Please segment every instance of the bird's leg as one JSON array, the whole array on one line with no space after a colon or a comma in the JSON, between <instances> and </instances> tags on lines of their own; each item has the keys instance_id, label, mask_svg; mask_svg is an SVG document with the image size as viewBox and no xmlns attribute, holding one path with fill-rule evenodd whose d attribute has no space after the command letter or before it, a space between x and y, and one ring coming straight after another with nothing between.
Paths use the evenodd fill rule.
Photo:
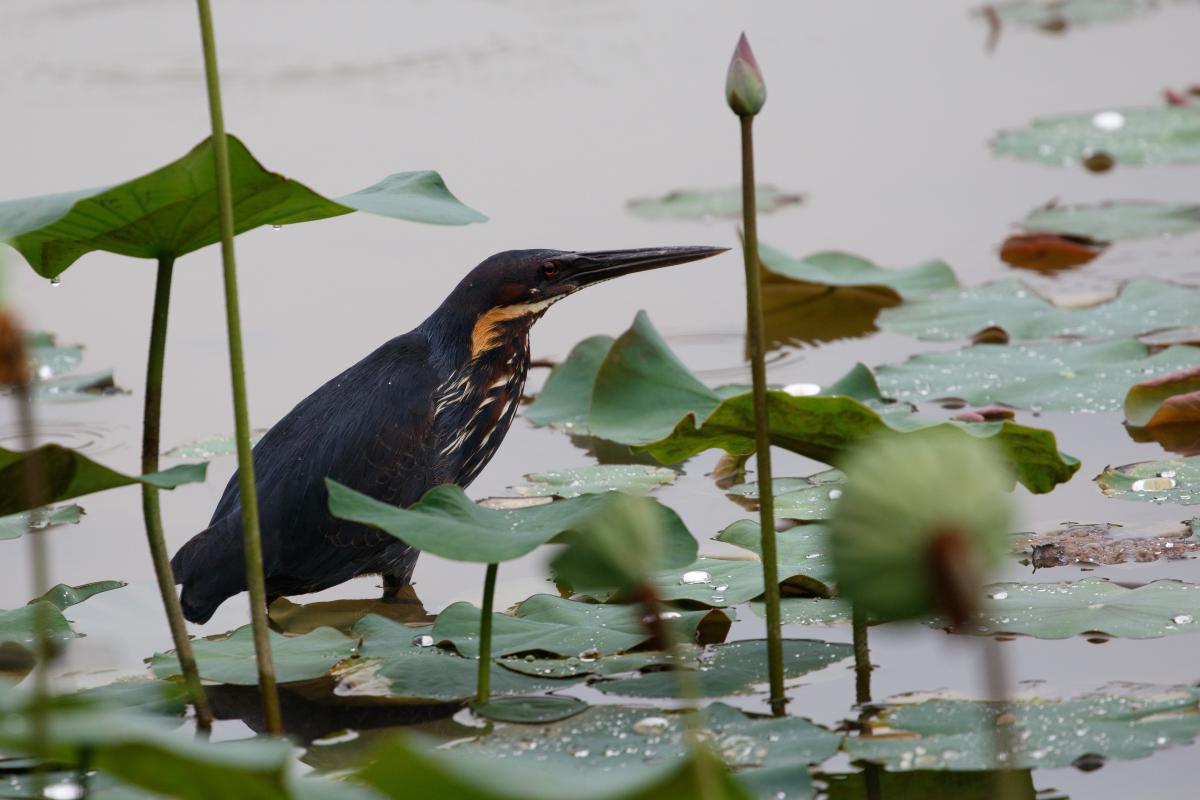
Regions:
<instances>
[{"instance_id":1,"label":"bird's leg","mask_svg":"<svg viewBox=\"0 0 1200 800\"><path fill-rule=\"evenodd\" d=\"M383 589L382 600L394 602L405 585L407 585L402 576L395 573L385 573L382 575L383 581Z\"/></svg>"},{"instance_id":2,"label":"bird's leg","mask_svg":"<svg viewBox=\"0 0 1200 800\"><path fill-rule=\"evenodd\" d=\"M412 578L419 551L409 548L392 568L382 573L383 583L383 589L382 600L386 602L396 602L400 600L401 592L412 583Z\"/></svg>"}]
</instances>

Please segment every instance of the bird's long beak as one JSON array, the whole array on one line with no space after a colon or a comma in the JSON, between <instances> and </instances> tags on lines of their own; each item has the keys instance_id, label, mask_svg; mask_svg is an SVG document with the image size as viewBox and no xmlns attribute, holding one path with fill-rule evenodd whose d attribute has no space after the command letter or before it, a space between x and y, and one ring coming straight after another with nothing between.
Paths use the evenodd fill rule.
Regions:
<instances>
[{"instance_id":1,"label":"bird's long beak","mask_svg":"<svg viewBox=\"0 0 1200 800\"><path fill-rule=\"evenodd\" d=\"M576 258L567 265L563 283L574 284L579 288L627 274L681 264L710 257L725 252L729 248L715 247L664 247L603 251L581 252L575 254Z\"/></svg>"}]
</instances>

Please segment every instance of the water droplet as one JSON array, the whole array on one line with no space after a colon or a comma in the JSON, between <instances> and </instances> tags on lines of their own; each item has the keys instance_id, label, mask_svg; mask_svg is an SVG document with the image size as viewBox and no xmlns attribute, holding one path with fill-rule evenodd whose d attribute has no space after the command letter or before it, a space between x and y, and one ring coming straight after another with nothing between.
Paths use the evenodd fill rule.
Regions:
<instances>
[{"instance_id":1,"label":"water droplet","mask_svg":"<svg viewBox=\"0 0 1200 800\"><path fill-rule=\"evenodd\" d=\"M422 647L431 647L434 643L434 638L428 634L422 634L413 638L412 642L415 646Z\"/></svg>"},{"instance_id":2,"label":"water droplet","mask_svg":"<svg viewBox=\"0 0 1200 800\"><path fill-rule=\"evenodd\" d=\"M699 584L711 582L711 576L709 572L701 570L695 570L684 573L680 580L680 584Z\"/></svg>"},{"instance_id":3,"label":"water droplet","mask_svg":"<svg viewBox=\"0 0 1200 800\"><path fill-rule=\"evenodd\" d=\"M43 796L49 800L78 800L85 796L84 788L80 784L72 782L62 782L46 785L43 791Z\"/></svg>"},{"instance_id":4,"label":"water droplet","mask_svg":"<svg viewBox=\"0 0 1200 800\"><path fill-rule=\"evenodd\" d=\"M1125 122L1125 118L1120 112L1112 111L1104 111L1095 114L1092 119L1093 126L1100 130L1109 131L1113 131L1118 130L1124 126Z\"/></svg>"},{"instance_id":5,"label":"water droplet","mask_svg":"<svg viewBox=\"0 0 1200 800\"><path fill-rule=\"evenodd\" d=\"M834 488L828 491L828 499L832 500L836 500L841 497L843 493L841 489Z\"/></svg>"},{"instance_id":6,"label":"water droplet","mask_svg":"<svg viewBox=\"0 0 1200 800\"><path fill-rule=\"evenodd\" d=\"M1135 480L1130 489L1135 492L1153 492L1166 491L1175 487L1177 485L1172 477L1161 477L1147 478Z\"/></svg>"},{"instance_id":7,"label":"water droplet","mask_svg":"<svg viewBox=\"0 0 1200 800\"><path fill-rule=\"evenodd\" d=\"M992 599L999 600L1003 600L1008 598L1008 593L1005 591L998 591L988 595Z\"/></svg>"},{"instance_id":8,"label":"water droplet","mask_svg":"<svg viewBox=\"0 0 1200 800\"><path fill-rule=\"evenodd\" d=\"M62 282L60 277L55 277L50 279L50 286L55 287L61 286Z\"/></svg>"},{"instance_id":9,"label":"water droplet","mask_svg":"<svg viewBox=\"0 0 1200 800\"><path fill-rule=\"evenodd\" d=\"M634 723L633 728L634 732L645 736L658 735L666 732L670 726L670 722L667 718L658 716L646 717Z\"/></svg>"},{"instance_id":10,"label":"water droplet","mask_svg":"<svg viewBox=\"0 0 1200 800\"><path fill-rule=\"evenodd\" d=\"M272 230L277 231L281 230L283 226L280 224L272 224Z\"/></svg>"},{"instance_id":11,"label":"water droplet","mask_svg":"<svg viewBox=\"0 0 1200 800\"><path fill-rule=\"evenodd\" d=\"M725 600L724 596L715 595L711 598L711 602L716 603L723 603Z\"/></svg>"},{"instance_id":12,"label":"water droplet","mask_svg":"<svg viewBox=\"0 0 1200 800\"><path fill-rule=\"evenodd\" d=\"M578 654L578 659L583 662L591 662L599 659L602 655L598 649L594 648L591 648Z\"/></svg>"},{"instance_id":13,"label":"water droplet","mask_svg":"<svg viewBox=\"0 0 1200 800\"><path fill-rule=\"evenodd\" d=\"M27 513L26 520L29 529L38 530L48 527L49 523L49 516L45 508L38 508Z\"/></svg>"},{"instance_id":14,"label":"water droplet","mask_svg":"<svg viewBox=\"0 0 1200 800\"><path fill-rule=\"evenodd\" d=\"M573 753L574 757L579 758L585 758L590 755L590 751L586 749L580 749Z\"/></svg>"},{"instance_id":15,"label":"water droplet","mask_svg":"<svg viewBox=\"0 0 1200 800\"><path fill-rule=\"evenodd\" d=\"M1172 622L1178 625L1191 624L1194 620L1193 616L1188 614L1181 614L1173 617Z\"/></svg>"},{"instance_id":16,"label":"water droplet","mask_svg":"<svg viewBox=\"0 0 1200 800\"><path fill-rule=\"evenodd\" d=\"M714 587L714 592L725 592L728 588L728 584L722 584Z\"/></svg>"},{"instance_id":17,"label":"water droplet","mask_svg":"<svg viewBox=\"0 0 1200 800\"><path fill-rule=\"evenodd\" d=\"M822 387L816 384L808 383L793 383L783 387L783 391L788 394L795 397L812 396L820 393Z\"/></svg>"},{"instance_id":18,"label":"water droplet","mask_svg":"<svg viewBox=\"0 0 1200 800\"><path fill-rule=\"evenodd\" d=\"M1174 478L1177 474L1175 470L1165 470L1158 473L1158 477L1167 478Z\"/></svg>"}]
</instances>

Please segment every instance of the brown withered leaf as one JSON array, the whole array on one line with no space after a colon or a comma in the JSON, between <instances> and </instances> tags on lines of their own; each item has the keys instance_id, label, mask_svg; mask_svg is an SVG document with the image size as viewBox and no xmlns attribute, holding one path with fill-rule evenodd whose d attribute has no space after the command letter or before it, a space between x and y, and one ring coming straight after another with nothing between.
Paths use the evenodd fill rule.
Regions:
<instances>
[{"instance_id":1,"label":"brown withered leaf","mask_svg":"<svg viewBox=\"0 0 1200 800\"><path fill-rule=\"evenodd\" d=\"M1105 251L1109 244L1085 237L1058 233L1036 232L1011 235L1001 246L1000 256L1003 261L1014 267L1046 273L1052 273L1071 269L1088 263Z\"/></svg>"},{"instance_id":2,"label":"brown withered leaf","mask_svg":"<svg viewBox=\"0 0 1200 800\"><path fill-rule=\"evenodd\" d=\"M1200 549L1200 542L1192 531L1198 520L1194 520L1178 529L1159 534L1143 536L1123 536L1127 531L1123 526L1111 523L1065 523L1060 528L1042 533L1021 533L1014 536L1013 546L1015 551L1026 556L1021 560L1035 569L1084 564L1111 565L1129 562L1146 562L1187 558Z\"/></svg>"}]
</instances>

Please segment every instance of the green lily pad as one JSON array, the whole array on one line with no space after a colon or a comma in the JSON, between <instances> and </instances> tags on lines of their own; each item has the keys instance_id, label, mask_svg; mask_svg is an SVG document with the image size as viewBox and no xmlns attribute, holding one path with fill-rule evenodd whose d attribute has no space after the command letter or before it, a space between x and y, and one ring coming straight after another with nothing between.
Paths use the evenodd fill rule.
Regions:
<instances>
[{"instance_id":1,"label":"green lily pad","mask_svg":"<svg viewBox=\"0 0 1200 800\"><path fill-rule=\"evenodd\" d=\"M165 456L182 459L204 459L222 456L236 455L237 448L234 434L213 436L171 448L164 453ZM256 429L251 431L250 438L251 445L256 444L266 433L266 429Z\"/></svg>"},{"instance_id":2,"label":"green lily pad","mask_svg":"<svg viewBox=\"0 0 1200 800\"><path fill-rule=\"evenodd\" d=\"M663 467L634 464L598 464L582 467L529 474L525 476L530 483L513 487L518 494L524 496L551 496L568 497L612 491L618 491L630 494L646 494L659 487L673 482L679 476L676 471Z\"/></svg>"},{"instance_id":3,"label":"green lily pad","mask_svg":"<svg viewBox=\"0 0 1200 800\"><path fill-rule=\"evenodd\" d=\"M1145 501L1159 503L1168 502L1183 505L1200 504L1200 455L1182 459L1140 462L1117 467L1108 467L1095 479L1106 496L1126 500Z\"/></svg>"},{"instance_id":4,"label":"green lily pad","mask_svg":"<svg viewBox=\"0 0 1200 800\"><path fill-rule=\"evenodd\" d=\"M528 759L529 741L537 742L537 761L572 768L588 776L600 772L620 772L682 760L688 751L685 715L656 709L615 706L595 706L567 721L534 728L515 726L500 728L485 736L465 739L447 748L454 754L483 756L500 761ZM725 703L712 703L700 712L704 740L712 744L712 751L742 780L757 786L756 775L770 783L772 774L787 768L798 768L806 774L806 766L827 760L839 750L840 735L798 717L769 718L749 715ZM796 784L782 784L757 796L770 798L785 789L787 798L795 797ZM697 795L663 795L670 798Z\"/></svg>"},{"instance_id":5,"label":"green lily pad","mask_svg":"<svg viewBox=\"0 0 1200 800\"><path fill-rule=\"evenodd\" d=\"M1000 133L991 143L995 152L1052 165L1068 166L1080 163L1094 154L1103 153L1119 164L1130 165L1189 162L1200 160L1200 109L1193 107L1163 106L1103 111L1093 113L1037 119L1026 129Z\"/></svg>"},{"instance_id":6,"label":"green lily pad","mask_svg":"<svg viewBox=\"0 0 1200 800\"><path fill-rule=\"evenodd\" d=\"M109 187L0 202L0 241L7 241L21 253L39 275L53 279L80 257L97 249L128 256L155 259L165 255L178 257L219 241L212 141L209 137L175 162L134 180ZM299 183L264 169L236 137L227 137L233 200L237 208L236 233L241 233L266 224L279 225L323 219L361 210L408 220L441 224L464 224L487 219L456 201L436 172L399 173L357 193L331 201Z\"/></svg>"},{"instance_id":7,"label":"green lily pad","mask_svg":"<svg viewBox=\"0 0 1200 800\"><path fill-rule=\"evenodd\" d=\"M116 385L112 370L107 370L88 374L62 376L45 380L39 380L34 383L33 390L36 397L47 401L64 402L83 400L103 396L126 393L127 391Z\"/></svg>"},{"instance_id":8,"label":"green lily pad","mask_svg":"<svg viewBox=\"0 0 1200 800\"><path fill-rule=\"evenodd\" d=\"M270 631L272 657L277 681L283 683L313 680L326 674L337 663L352 656L356 652L357 640L330 628L320 628L301 636L285 636ZM236 685L258 685L258 675L252 630L248 625L234 631L224 638L194 640L193 647L200 676L207 680ZM149 662L156 677L164 679L181 675L182 671L174 651L166 653L155 653Z\"/></svg>"},{"instance_id":9,"label":"green lily pad","mask_svg":"<svg viewBox=\"0 0 1200 800\"><path fill-rule=\"evenodd\" d=\"M1027 231L1040 231L1084 237L1097 241L1112 241L1180 235L1200 229L1200 205L1137 201L1116 201L1090 205L1052 206L1039 208L1030 213L1020 226Z\"/></svg>"},{"instance_id":10,"label":"green lily pad","mask_svg":"<svg viewBox=\"0 0 1200 800\"><path fill-rule=\"evenodd\" d=\"M1130 388L1125 398L1124 407L1127 425L1139 428L1200 423L1200 367L1193 366L1179 371L1149 379L1144 379ZM1193 349L1195 355L1200 356L1200 349Z\"/></svg>"},{"instance_id":11,"label":"green lily pad","mask_svg":"<svg viewBox=\"0 0 1200 800\"><path fill-rule=\"evenodd\" d=\"M839 597L824 598L820 597L785 597L780 600L780 616L782 624L792 624L808 626L822 625L827 626L852 622L853 606L849 598ZM751 611L758 617L766 618L765 604L759 600L750 604Z\"/></svg>"},{"instance_id":12,"label":"green lily pad","mask_svg":"<svg viewBox=\"0 0 1200 800\"><path fill-rule=\"evenodd\" d=\"M759 242L759 255L762 265L771 272L794 281L834 287L880 287L893 291L899 299L911 299L933 291L955 287L957 282L952 269L942 261L932 260L907 269L893 270L885 269L862 257L849 253L833 251L820 252L798 260L771 246Z\"/></svg>"},{"instance_id":13,"label":"green lily pad","mask_svg":"<svg viewBox=\"0 0 1200 800\"><path fill-rule=\"evenodd\" d=\"M40 380L48 380L71 372L78 368L82 362L83 354L83 345L60 345L53 333L39 331L25 333L24 342L28 355L32 362L34 376Z\"/></svg>"},{"instance_id":14,"label":"green lily pad","mask_svg":"<svg viewBox=\"0 0 1200 800\"><path fill-rule=\"evenodd\" d=\"M837 470L829 470L804 478L778 478L773 480L774 513L777 518L811 521L828 519L835 501L841 494L845 479L844 474ZM758 510L759 488L757 481L733 486L726 493L734 498L742 498L751 510Z\"/></svg>"},{"instance_id":15,"label":"green lily pad","mask_svg":"<svg viewBox=\"0 0 1200 800\"><path fill-rule=\"evenodd\" d=\"M473 704L470 709L476 714L487 719L499 722L526 724L541 724L559 721L575 716L588 708L588 704L574 697L560 696L535 696L531 697L501 697L483 704Z\"/></svg>"},{"instance_id":16,"label":"green lily pad","mask_svg":"<svg viewBox=\"0 0 1200 800\"><path fill-rule=\"evenodd\" d=\"M707 388L677 359L641 311L633 326L602 354L603 342L594 339L579 347L551 377L542 395L529 409L536 424L556 424L633 446L664 463L677 463L709 448L721 448L734 455L745 455L756 449L752 397L749 392L727 397ZM767 393L772 444L827 463L855 442L887 431L906 433L936 427L952 428L963 435L995 439L1008 456L1018 480L1033 492L1046 492L1070 478L1078 468L1078 461L1058 452L1053 433L1008 422L983 423L933 422L912 418L909 405L883 402L868 370L857 366L846 377L823 389L820 395L796 396L780 390Z\"/></svg>"},{"instance_id":17,"label":"green lily pad","mask_svg":"<svg viewBox=\"0 0 1200 800\"><path fill-rule=\"evenodd\" d=\"M1021 634L1043 639L1062 639L1088 633L1105 634L1119 638L1146 639L1200 630L1200 585L1168 580L1160 580L1132 589L1098 578L1089 578L1075 582L1053 583L1002 583L988 586L986 600L981 605L978 616L962 628L963 632L982 635Z\"/></svg>"},{"instance_id":18,"label":"green lily pad","mask_svg":"<svg viewBox=\"0 0 1200 800\"><path fill-rule=\"evenodd\" d=\"M48 602L60 610L64 610L82 602L97 594L121 588L127 585L125 582L113 580L104 580L72 587L65 584L57 584L37 600Z\"/></svg>"},{"instance_id":19,"label":"green lily pad","mask_svg":"<svg viewBox=\"0 0 1200 800\"><path fill-rule=\"evenodd\" d=\"M701 666L693 671L701 697L720 697L755 693L768 684L768 673L765 640L742 640L723 644L710 646ZM851 656L852 645L805 639L784 639L782 644L784 679L793 680ZM679 696L678 679L672 670L655 670L626 677L596 681L592 686L605 694L649 698L673 698Z\"/></svg>"},{"instance_id":20,"label":"green lily pad","mask_svg":"<svg viewBox=\"0 0 1200 800\"><path fill-rule=\"evenodd\" d=\"M37 529L42 529L69 524L77 524L85 513L81 506L71 504L57 507L24 512L3 517L0 517L0 540L19 538L27 532L31 524Z\"/></svg>"},{"instance_id":21,"label":"green lily pad","mask_svg":"<svg viewBox=\"0 0 1200 800\"><path fill-rule=\"evenodd\" d=\"M375 760L358 774L359 779L380 791L385 797L450 798L457 800L586 800L653 800L700 797L704 791L696 775L711 774L724 800L750 800L751 796L731 775L712 762L703 774L695 759L713 759L704 753L656 764L628 764L624 769L581 771L580 764L542 758L541 751L521 751L503 759L480 754L435 749L395 736L375 752Z\"/></svg>"},{"instance_id":22,"label":"green lily pad","mask_svg":"<svg viewBox=\"0 0 1200 800\"><path fill-rule=\"evenodd\" d=\"M444 485L433 488L417 503L405 509L383 503L327 479L331 512L334 516L378 528L421 550L447 559L486 563L497 563L520 557L546 543L566 541L568 534L578 534L623 503L643 503L656 520L662 536L661 568L685 564L695 557L696 542L675 512L651 499L612 493L584 495L535 506L508 510L483 508L469 499L459 486Z\"/></svg>"},{"instance_id":23,"label":"green lily pad","mask_svg":"<svg viewBox=\"0 0 1200 800\"><path fill-rule=\"evenodd\" d=\"M842 747L850 757L885 765L890 769L933 769L963 771L993 769L998 767L1055 769L1069 766L1085 753L1120 759L1142 758L1170 745L1190 744L1200 730L1200 711L1197 707L1197 689L1148 687L1135 694L1123 684L1118 693L1101 692L1066 700L1033 700L1004 704L953 699L934 699L919 703L891 705L869 722L873 729L887 730L888 736L846 738ZM993 719L1002 714L1009 714L1015 734L1013 759L1003 765L997 762L993 739Z\"/></svg>"},{"instance_id":24,"label":"green lily pad","mask_svg":"<svg viewBox=\"0 0 1200 800\"><path fill-rule=\"evenodd\" d=\"M496 660L500 665L512 671L537 677L562 679L567 678L582 678L590 676L607 676L637 671L649 668L665 668L673 663L671 655L661 651L647 650L621 654L582 659L577 656L565 658L540 658L529 655L523 657L503 658ZM698 659L703 649L697 645L680 645L686 662L699 664ZM671 614L679 612L667 611L663 614L669 619Z\"/></svg>"},{"instance_id":25,"label":"green lily pad","mask_svg":"<svg viewBox=\"0 0 1200 800\"><path fill-rule=\"evenodd\" d=\"M24 453L0 448L0 514L8 515L29 510L25 489L26 483L26 471L32 463L42 470L47 482L45 502L58 502L101 491L140 483L163 489L172 489L180 485L204 480L207 463L182 465L142 476L131 476L110 469L90 459L77 451L59 445L49 444Z\"/></svg>"},{"instance_id":26,"label":"green lily pad","mask_svg":"<svg viewBox=\"0 0 1200 800\"><path fill-rule=\"evenodd\" d=\"M587 656L592 658L624 652L646 642L652 635L642 620L643 613L635 607L576 602L551 595L540 594L523 601L513 615L493 614L492 653L497 656L541 652L562 656ZM432 629L432 636L437 643L450 643L463 657L478 658L480 610L469 603L459 602L447 607L438 617ZM709 611L686 611L668 621L678 637L690 642L696 638L697 629Z\"/></svg>"},{"instance_id":27,"label":"green lily pad","mask_svg":"<svg viewBox=\"0 0 1200 800\"><path fill-rule=\"evenodd\" d=\"M630 213L648 220L695 220L709 218L740 218L742 211L742 190L740 186L720 189L675 190L661 197L648 197L632 199L626 205ZM765 214L802 202L803 195L786 192L771 184L761 184L756 187L755 205L758 213Z\"/></svg>"},{"instance_id":28,"label":"green lily pad","mask_svg":"<svg viewBox=\"0 0 1200 800\"><path fill-rule=\"evenodd\" d=\"M882 311L878 319L879 328L928 340L948 340L968 338L985 328L998 327L1004 329L1014 341L1060 337L1099 338L1132 338L1141 334L1168 328L1200 324L1200 288L1182 286L1152 279L1136 279L1128 282L1115 299L1083 308L1067 308L1056 306L1018 280L1001 280L970 289L932 294L920 300Z\"/></svg>"},{"instance_id":29,"label":"green lily pad","mask_svg":"<svg viewBox=\"0 0 1200 800\"><path fill-rule=\"evenodd\" d=\"M1164 376L1198 363L1200 348L1178 345L1155 352L1135 339L1100 342L1048 342L1013 345L978 344L958 350L915 355L903 364L881 366L875 371L882 390L903 401L918 402L947 397L960 398L975 406L1002 405L1039 411L1099 412L1120 410L1130 383L1152 376Z\"/></svg>"},{"instance_id":30,"label":"green lily pad","mask_svg":"<svg viewBox=\"0 0 1200 800\"><path fill-rule=\"evenodd\" d=\"M254 739L210 743L178 728L178 720L116 707L105 701L77 696L55 697L46 718L46 746L56 762L75 765L86 752L86 769L96 769L151 794L191 800L207 800L214 797L253 797L265 800L287 800L289 795L285 788L291 747L282 739ZM34 731L28 696L8 697L0 705L0 745L17 751L32 752Z\"/></svg>"},{"instance_id":31,"label":"green lily pad","mask_svg":"<svg viewBox=\"0 0 1200 800\"><path fill-rule=\"evenodd\" d=\"M476 690L477 660L465 658L433 645L433 636L374 615L368 615L355 624L354 633L364 640L357 657L344 660L333 668L332 674L336 682L335 694L347 698L378 698L411 703L458 702L474 697ZM491 668L490 689L493 696L531 695L563 686L565 682L519 674L494 664Z\"/></svg>"},{"instance_id":32,"label":"green lily pad","mask_svg":"<svg viewBox=\"0 0 1200 800\"><path fill-rule=\"evenodd\" d=\"M31 601L25 606L11 610L0 609L0 642L28 645L37 641L39 624L45 624L47 637L53 641L63 641L75 638L76 634L62 612L66 609L100 593L124 587L126 583L118 581L100 581L73 587L62 584L55 585L45 594Z\"/></svg>"}]
</instances>

